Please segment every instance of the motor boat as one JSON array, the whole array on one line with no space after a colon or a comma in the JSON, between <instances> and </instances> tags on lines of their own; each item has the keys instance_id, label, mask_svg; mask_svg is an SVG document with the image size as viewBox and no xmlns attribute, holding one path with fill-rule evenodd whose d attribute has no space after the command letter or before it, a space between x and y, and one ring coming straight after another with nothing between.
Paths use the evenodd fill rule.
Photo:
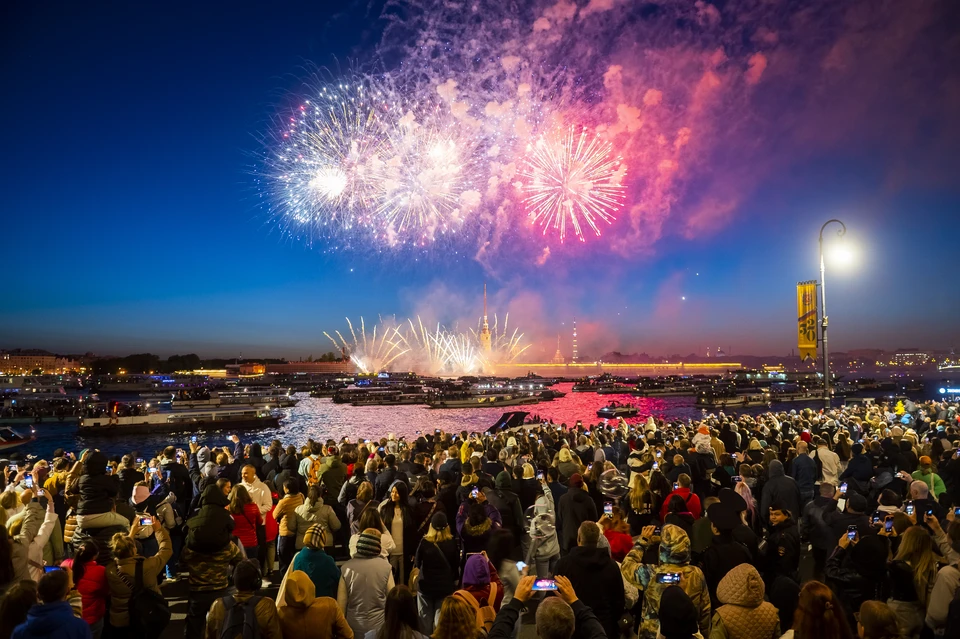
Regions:
<instances>
[{"instance_id":1,"label":"motor boat","mask_svg":"<svg viewBox=\"0 0 960 639\"><path fill-rule=\"evenodd\" d=\"M633 417L638 415L638 409L632 405L614 401L597 411L597 417L608 419L613 419L621 417Z\"/></svg>"}]
</instances>

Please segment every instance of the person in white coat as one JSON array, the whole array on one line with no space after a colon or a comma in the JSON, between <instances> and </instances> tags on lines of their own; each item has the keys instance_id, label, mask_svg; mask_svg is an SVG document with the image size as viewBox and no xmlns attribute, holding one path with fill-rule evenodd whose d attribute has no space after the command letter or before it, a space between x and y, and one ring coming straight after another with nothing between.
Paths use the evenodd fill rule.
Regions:
<instances>
[{"instance_id":1,"label":"person in white coat","mask_svg":"<svg viewBox=\"0 0 960 639\"><path fill-rule=\"evenodd\" d=\"M822 469L823 477L819 483L825 482L839 487L839 481L840 463L839 456L830 449L827 442L821 439L818 443L813 453L809 453L810 457L816 459L818 456Z\"/></svg>"},{"instance_id":2,"label":"person in white coat","mask_svg":"<svg viewBox=\"0 0 960 639\"><path fill-rule=\"evenodd\" d=\"M560 547L557 533L555 508L552 492L542 478L538 485L538 496L535 502L528 532L531 540L528 562L539 578L545 578L551 575L558 559L560 554Z\"/></svg>"},{"instance_id":3,"label":"person in white coat","mask_svg":"<svg viewBox=\"0 0 960 639\"><path fill-rule=\"evenodd\" d=\"M7 529L12 543L11 556L14 572L14 581L29 580L38 582L44 573L43 550L59 520L53 508L52 500L48 500L46 496L35 497L32 489L26 489L19 497L26 504L21 516L8 523ZM42 507L45 502L46 512Z\"/></svg>"},{"instance_id":4,"label":"person in white coat","mask_svg":"<svg viewBox=\"0 0 960 639\"><path fill-rule=\"evenodd\" d=\"M272 495L267 485L258 478L256 474L256 468L252 465L246 465L242 468L241 475L242 479L241 484L244 486L252 500L258 507L262 516L270 512L273 507Z\"/></svg>"}]
</instances>

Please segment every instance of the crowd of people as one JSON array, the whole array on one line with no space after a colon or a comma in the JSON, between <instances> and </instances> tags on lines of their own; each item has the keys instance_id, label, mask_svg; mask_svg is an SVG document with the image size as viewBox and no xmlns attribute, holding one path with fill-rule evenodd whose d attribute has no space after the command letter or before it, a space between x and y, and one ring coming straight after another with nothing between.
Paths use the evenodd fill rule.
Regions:
<instances>
[{"instance_id":1,"label":"crowd of people","mask_svg":"<svg viewBox=\"0 0 960 639\"><path fill-rule=\"evenodd\" d=\"M303 446L240 441L219 448L193 436L185 448L167 447L155 457L109 457L99 450L55 451L49 459L2 461L0 504L0 637L156 638L172 618L162 585L180 582L186 589L185 639L281 638L464 639L517 637L527 611L541 639L599 638L682 639L898 639L960 636L960 433L957 404L907 402L756 415L704 414L702 419L581 424L533 423L496 433L422 433L373 441L309 441Z\"/></svg>"}]
</instances>

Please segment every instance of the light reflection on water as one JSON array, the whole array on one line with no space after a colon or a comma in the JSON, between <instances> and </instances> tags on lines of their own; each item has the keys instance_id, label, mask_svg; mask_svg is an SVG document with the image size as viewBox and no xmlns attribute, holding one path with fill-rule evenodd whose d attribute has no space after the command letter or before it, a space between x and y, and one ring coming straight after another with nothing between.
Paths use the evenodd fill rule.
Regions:
<instances>
[{"instance_id":1,"label":"light reflection on water","mask_svg":"<svg viewBox=\"0 0 960 639\"><path fill-rule=\"evenodd\" d=\"M579 418L586 424L599 422L595 412L612 401L633 403L639 410L638 417L626 419L628 423L642 422L650 415L672 419L696 418L702 414L694 405L695 397L644 398L627 395L604 395L571 392L572 383L555 385L555 389L567 392L565 397L535 405L512 407L457 409L430 409L422 405L353 407L348 404L335 404L329 399L316 399L300 393L298 405L283 410L285 415L278 428L240 433L243 441L258 441L265 444L276 438L286 444L300 445L308 439L323 440L328 438L377 439L391 434L413 436L417 430L427 432L440 428L447 432L482 432L491 427L504 411L523 410L558 423L573 425ZM139 456L148 457L169 444L187 448L188 434L170 434L96 437L78 436L75 427L44 424L37 428L38 441L20 451L48 457L56 447L78 451L88 447L96 447L111 455L120 455L139 450ZM229 432L199 434L199 441L216 446L228 445ZM764 406L741 411L755 414L768 410ZM810 404L791 404L788 408L801 408Z\"/></svg>"}]
</instances>

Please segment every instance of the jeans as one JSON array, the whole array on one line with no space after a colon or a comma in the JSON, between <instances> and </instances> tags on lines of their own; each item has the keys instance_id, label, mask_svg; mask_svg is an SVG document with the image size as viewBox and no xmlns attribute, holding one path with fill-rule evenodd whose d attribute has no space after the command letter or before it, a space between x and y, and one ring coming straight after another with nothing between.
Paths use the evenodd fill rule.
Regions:
<instances>
[{"instance_id":1,"label":"jeans","mask_svg":"<svg viewBox=\"0 0 960 639\"><path fill-rule=\"evenodd\" d=\"M179 559L183 543L183 535L178 531L169 530L173 549L173 553L166 565L166 574L168 579L177 580Z\"/></svg>"},{"instance_id":2,"label":"jeans","mask_svg":"<svg viewBox=\"0 0 960 639\"><path fill-rule=\"evenodd\" d=\"M439 615L443 598L436 599L426 596L422 593L418 591L417 596L417 603L421 626L420 630L423 634L428 636L432 635L435 629L436 621Z\"/></svg>"},{"instance_id":3,"label":"jeans","mask_svg":"<svg viewBox=\"0 0 960 639\"><path fill-rule=\"evenodd\" d=\"M210 591L191 591L188 596L188 608L185 623L185 639L202 639L204 635L206 616L212 605L216 600L230 593L230 588Z\"/></svg>"},{"instance_id":4,"label":"jeans","mask_svg":"<svg viewBox=\"0 0 960 639\"><path fill-rule=\"evenodd\" d=\"M100 639L104 626L104 618L102 617L91 625L90 623L90 627L92 639Z\"/></svg>"},{"instance_id":5,"label":"jeans","mask_svg":"<svg viewBox=\"0 0 960 639\"><path fill-rule=\"evenodd\" d=\"M278 536L279 574L284 575L293 559L295 554L295 549L296 535Z\"/></svg>"},{"instance_id":6,"label":"jeans","mask_svg":"<svg viewBox=\"0 0 960 639\"><path fill-rule=\"evenodd\" d=\"M532 567L535 571L535 575L539 578L546 578L552 575L560 555L553 555L555 556L541 558L539 557L535 558L534 563Z\"/></svg>"}]
</instances>

